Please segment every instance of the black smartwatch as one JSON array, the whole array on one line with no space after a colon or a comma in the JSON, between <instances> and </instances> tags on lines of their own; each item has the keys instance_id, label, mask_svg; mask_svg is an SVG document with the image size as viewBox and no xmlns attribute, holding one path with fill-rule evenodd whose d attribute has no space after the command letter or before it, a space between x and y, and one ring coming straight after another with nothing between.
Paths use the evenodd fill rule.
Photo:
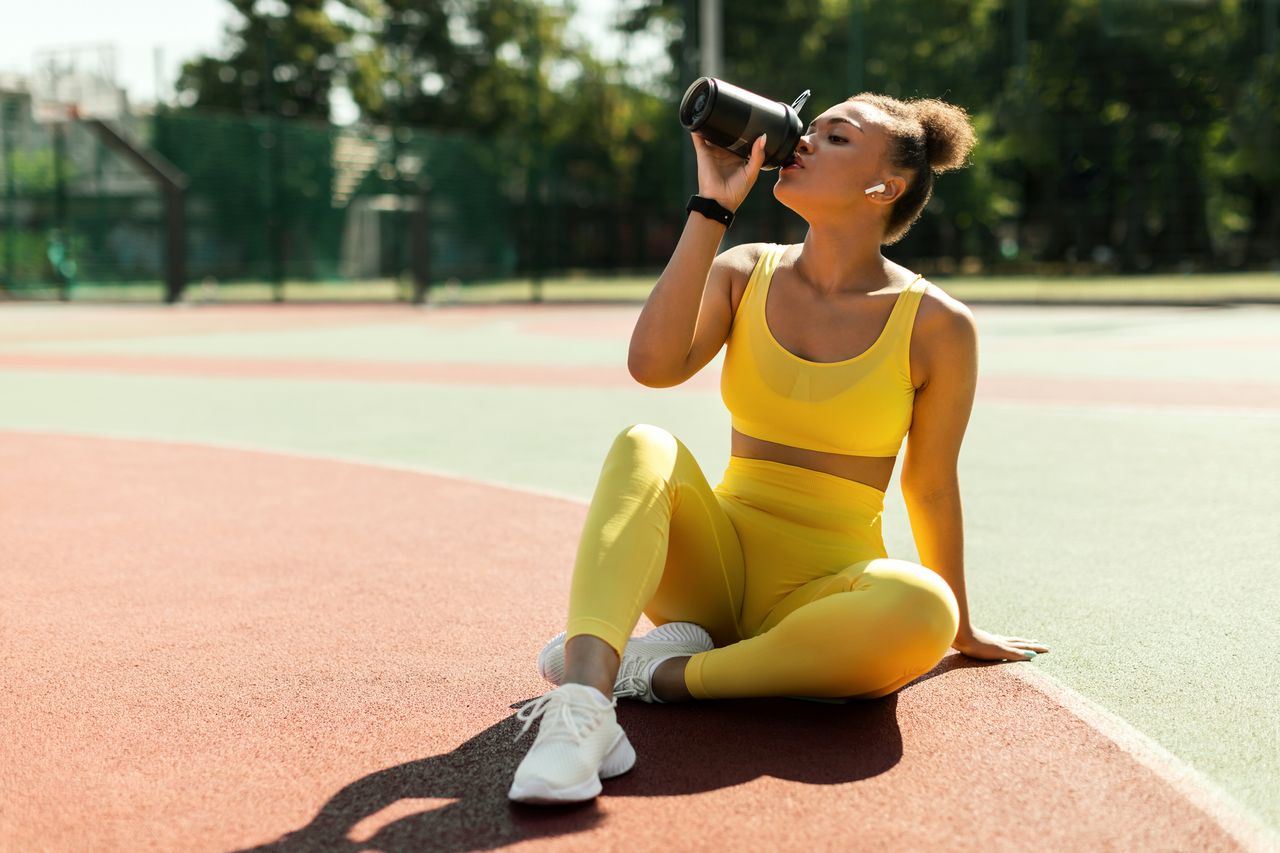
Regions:
<instances>
[{"instance_id":1,"label":"black smartwatch","mask_svg":"<svg viewBox=\"0 0 1280 853\"><path fill-rule=\"evenodd\" d=\"M696 194L691 196L686 207L686 212L696 212L714 221L724 225L730 227L734 219L734 213L716 201Z\"/></svg>"}]
</instances>

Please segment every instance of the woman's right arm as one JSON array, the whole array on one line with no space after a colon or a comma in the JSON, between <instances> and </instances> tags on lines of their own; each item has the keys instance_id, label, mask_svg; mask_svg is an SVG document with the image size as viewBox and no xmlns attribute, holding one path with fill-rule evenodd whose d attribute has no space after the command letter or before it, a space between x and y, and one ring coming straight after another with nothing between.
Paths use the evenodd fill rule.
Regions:
<instances>
[{"instance_id":1,"label":"woman's right arm","mask_svg":"<svg viewBox=\"0 0 1280 853\"><path fill-rule=\"evenodd\" d=\"M716 252L727 227L698 214L690 214L675 250L643 307L631 337L627 368L638 382L650 387L670 387L684 382L709 362L726 340L732 321L731 289L733 278L757 252L754 245L737 246L717 257ZM732 211L736 210L755 182L763 162L765 137L758 138L747 162L728 152L713 146L696 133L691 134L698 161L699 194L714 199Z\"/></svg>"}]
</instances>

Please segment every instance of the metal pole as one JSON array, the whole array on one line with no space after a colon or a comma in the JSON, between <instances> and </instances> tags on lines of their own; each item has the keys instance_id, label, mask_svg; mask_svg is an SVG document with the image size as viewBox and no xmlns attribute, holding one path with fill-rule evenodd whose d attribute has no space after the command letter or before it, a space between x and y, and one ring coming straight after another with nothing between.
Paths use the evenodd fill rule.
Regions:
<instances>
[{"instance_id":1,"label":"metal pole","mask_svg":"<svg viewBox=\"0 0 1280 853\"><path fill-rule=\"evenodd\" d=\"M71 251L70 247L71 241L67 228L67 208L66 189L64 177L65 141L65 121L59 120L53 126L54 160L53 164L54 178L54 217L56 238L60 243L61 258L54 264L55 277L60 281L60 299L65 302L70 300L71 281L65 270Z\"/></svg>"},{"instance_id":2,"label":"metal pole","mask_svg":"<svg viewBox=\"0 0 1280 853\"><path fill-rule=\"evenodd\" d=\"M166 302L173 303L181 298L186 280L185 205L185 191L188 185L187 176L156 151L142 144L118 128L100 119L88 119L82 125L96 135L100 143L131 162L150 180L160 188L165 204Z\"/></svg>"},{"instance_id":3,"label":"metal pole","mask_svg":"<svg viewBox=\"0 0 1280 853\"><path fill-rule=\"evenodd\" d=\"M847 58L847 87L850 95L858 94L864 90L865 46L862 0L849 0L848 33L850 46Z\"/></svg>"},{"instance_id":4,"label":"metal pole","mask_svg":"<svg viewBox=\"0 0 1280 853\"><path fill-rule=\"evenodd\" d=\"M723 42L722 25L723 17L722 0L701 0L700 37L700 56L701 72L702 76L721 77L723 72Z\"/></svg>"},{"instance_id":5,"label":"metal pole","mask_svg":"<svg viewBox=\"0 0 1280 853\"><path fill-rule=\"evenodd\" d=\"M390 164L394 175L397 203L393 211L389 211L387 216L380 217L380 223L390 219L394 224L389 233L388 250L394 282L395 301L402 300L405 270L401 232L406 224L404 216L405 206L400 203L403 199L404 181L399 169L402 150L401 132L406 94L406 74L404 69L408 65L407 46L402 43L391 48L389 52L394 58L394 99L390 102L388 114L390 123ZM408 227L411 237L414 229L414 213L410 211ZM403 20L397 19L394 23L401 24Z\"/></svg>"},{"instance_id":6,"label":"metal pole","mask_svg":"<svg viewBox=\"0 0 1280 853\"><path fill-rule=\"evenodd\" d=\"M1015 64L1020 68L1025 70L1028 60L1027 48L1028 14L1027 0L1013 0L1014 4L1012 19L1014 58Z\"/></svg>"},{"instance_id":7,"label":"metal pole","mask_svg":"<svg viewBox=\"0 0 1280 853\"><path fill-rule=\"evenodd\" d=\"M164 51L162 46L156 45L153 50L153 71L155 91L154 99L155 105L158 109L163 103Z\"/></svg>"},{"instance_id":8,"label":"metal pole","mask_svg":"<svg viewBox=\"0 0 1280 853\"><path fill-rule=\"evenodd\" d=\"M267 129L266 134L261 138L270 142L266 152L266 161L268 208L267 214L268 224L267 232L270 274L272 282L273 301L279 303L285 301L285 289L284 252L279 183L282 169L280 151L283 139L282 126L277 114L277 100L273 77L275 63L273 45L276 32L275 20L267 23L271 32L265 42L261 64L263 114Z\"/></svg>"},{"instance_id":9,"label":"metal pole","mask_svg":"<svg viewBox=\"0 0 1280 853\"><path fill-rule=\"evenodd\" d=\"M683 15L684 30L681 39L680 63L681 87L690 85L696 75L697 64L694 55L694 46L698 28L697 21L697 0L684 0ZM680 191L683 196L697 191L697 174L696 155L689 141L684 139Z\"/></svg>"},{"instance_id":10,"label":"metal pole","mask_svg":"<svg viewBox=\"0 0 1280 853\"><path fill-rule=\"evenodd\" d=\"M282 222L280 177L282 169L280 151L282 142L281 121L273 114L268 114L266 118L271 144L267 152L268 164L268 191L269 205L268 218L269 226L268 230L271 276L273 284L273 301L278 303L285 302L284 240Z\"/></svg>"},{"instance_id":11,"label":"metal pole","mask_svg":"<svg viewBox=\"0 0 1280 853\"><path fill-rule=\"evenodd\" d=\"M173 303L181 298L186 282L185 205L185 191L188 185L188 177L155 150L143 145L126 132L100 119L88 119L82 125L96 135L100 143L131 162L150 180L160 188L165 203L166 302Z\"/></svg>"},{"instance_id":12,"label":"metal pole","mask_svg":"<svg viewBox=\"0 0 1280 853\"><path fill-rule=\"evenodd\" d=\"M8 288L16 285L15 258L16 222L16 186L15 182L12 134L17 112L17 99L5 98L3 106L4 113L1 122L3 153L5 168L5 226L4 247L5 261L3 286Z\"/></svg>"},{"instance_id":13,"label":"metal pole","mask_svg":"<svg viewBox=\"0 0 1280 853\"><path fill-rule=\"evenodd\" d=\"M1264 0L1262 11L1263 45L1264 55L1270 58L1276 56L1277 46L1277 5L1277 0ZM1273 134L1274 122L1265 122L1263 126L1263 150L1274 150L1274 144ZM1253 212L1255 216L1263 213L1259 206L1259 201L1254 201ZM1275 206L1274 198L1270 203ZM1255 225L1254 231L1258 230Z\"/></svg>"},{"instance_id":14,"label":"metal pole","mask_svg":"<svg viewBox=\"0 0 1280 853\"><path fill-rule=\"evenodd\" d=\"M185 190L180 187L171 186L165 188L166 226L166 295L165 299L168 304L175 304L181 300L185 286L186 276L185 214Z\"/></svg>"},{"instance_id":15,"label":"metal pole","mask_svg":"<svg viewBox=\"0 0 1280 853\"><path fill-rule=\"evenodd\" d=\"M418 207L413 213L413 231L412 248L414 283L413 303L420 305L426 302L430 287L431 247L430 198L430 179L422 179L418 199Z\"/></svg>"},{"instance_id":16,"label":"metal pole","mask_svg":"<svg viewBox=\"0 0 1280 853\"><path fill-rule=\"evenodd\" d=\"M1263 51L1265 55L1270 56L1276 54L1277 42L1277 0L1264 0L1263 9Z\"/></svg>"},{"instance_id":17,"label":"metal pole","mask_svg":"<svg viewBox=\"0 0 1280 853\"><path fill-rule=\"evenodd\" d=\"M537 31L537 14L534 10L531 30L530 67L530 79L531 121L533 146L526 190L527 197L526 214L529 218L529 237L531 245L532 283L532 301L539 304L543 298L543 254L541 221L542 217L542 161L544 157L543 138L539 105L540 99L540 85L539 76L541 57L541 44Z\"/></svg>"},{"instance_id":18,"label":"metal pole","mask_svg":"<svg viewBox=\"0 0 1280 853\"><path fill-rule=\"evenodd\" d=\"M394 283L394 297L396 301L402 301L405 278L404 242L402 238L402 230L409 230L411 235L413 227L412 222L413 213L409 211L403 195L404 182L399 170L402 147L400 137L398 97L397 104L392 111L390 162L395 174L396 203L382 221L389 219L394 223L388 234L388 254L391 260ZM408 229L406 229L406 211L409 216Z\"/></svg>"},{"instance_id":19,"label":"metal pole","mask_svg":"<svg viewBox=\"0 0 1280 853\"><path fill-rule=\"evenodd\" d=\"M1012 0L1013 7L1011 16L1013 51L1013 58L1019 86L1024 88L1027 84L1028 68L1027 35L1027 0ZM1015 168L1019 190L1019 208L1014 225L1014 232L1018 255L1022 257L1022 248L1024 237L1024 220L1030 194L1028 188L1028 171L1022 162L1016 162Z\"/></svg>"}]
</instances>

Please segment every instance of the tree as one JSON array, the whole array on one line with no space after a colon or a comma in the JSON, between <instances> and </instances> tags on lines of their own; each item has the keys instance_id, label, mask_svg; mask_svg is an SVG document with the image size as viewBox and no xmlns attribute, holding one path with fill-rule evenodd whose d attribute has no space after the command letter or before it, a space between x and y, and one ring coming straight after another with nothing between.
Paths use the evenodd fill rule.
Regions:
<instances>
[{"instance_id":1,"label":"tree","mask_svg":"<svg viewBox=\"0 0 1280 853\"><path fill-rule=\"evenodd\" d=\"M325 0L274 0L268 4L258 0L229 0L242 18L227 28L229 55L224 58L204 56L185 63L176 86L179 102L188 107L225 110L250 115L271 115L328 120L330 115L329 95L340 75L339 48L351 38L349 28L332 20L325 10Z\"/></svg>"},{"instance_id":2,"label":"tree","mask_svg":"<svg viewBox=\"0 0 1280 853\"><path fill-rule=\"evenodd\" d=\"M1003 0L938 3L934 0L904 0L890 4L851 0L785 0L768 4L738 4L727 14L723 27L725 78L768 97L788 102L806 88L813 92L801 118L805 120L861 91L878 91L897 97L940 97L969 109L981 129L989 128L992 87L983 83L1002 66L998 50L1000 29L992 28L988 19L1005 4ZM1008 182L992 171L1000 148L985 141L975 153L975 167L939 182L928 214L892 252L901 255L973 255L993 244L992 229L1013 210ZM666 97L675 98L696 75L697 4L682 0L650 0L637 8L625 26L633 30L646 29L660 20L678 28L671 49L674 71ZM780 228L798 228L773 201L757 191L748 201L744 212L777 239Z\"/></svg>"},{"instance_id":3,"label":"tree","mask_svg":"<svg viewBox=\"0 0 1280 853\"><path fill-rule=\"evenodd\" d=\"M353 46L349 77L353 96L365 119L377 123L474 131L482 135L511 132L526 126L532 113L548 109L548 69L559 62L576 59L564 44L563 34L568 12L534 0L474 0L468 4L446 0L349 0L361 19Z\"/></svg>"},{"instance_id":4,"label":"tree","mask_svg":"<svg viewBox=\"0 0 1280 853\"><path fill-rule=\"evenodd\" d=\"M1234 108L1212 141L1217 147L1211 177L1223 180L1227 196L1220 199L1220 225L1226 231L1243 237L1243 245L1236 260L1240 262L1272 263L1280 254L1280 169L1280 162L1274 153L1280 146L1280 55L1273 53L1257 57L1251 73L1243 83Z\"/></svg>"},{"instance_id":5,"label":"tree","mask_svg":"<svg viewBox=\"0 0 1280 853\"><path fill-rule=\"evenodd\" d=\"M644 241L644 212L654 209L653 194L664 186L645 165L655 163L655 119L669 105L622 82L621 69L594 56L593 49L566 29L573 7L534 0L474 0L468 3L433 0L361 0L359 25L352 44L350 80L354 97L366 119L404 129L467 133L487 149L492 146L522 228L523 260L537 269L547 265L606 266L617 263L620 252L633 258ZM618 250L617 239L595 239L606 226L630 248ZM436 175L439 187L454 177ZM675 207L672 199L663 199L664 211ZM428 169L445 167L438 157Z\"/></svg>"},{"instance_id":6,"label":"tree","mask_svg":"<svg viewBox=\"0 0 1280 853\"><path fill-rule=\"evenodd\" d=\"M994 259L1002 230L1016 223L1024 258L1049 261L1096 260L1135 269L1222 256L1223 235L1245 235L1252 259L1273 256L1280 224L1273 152L1280 133L1274 51L1259 58L1256 33L1268 19L1263 4L1246 0L972 0L897 0L782 0L769 4L739 4L725 17L724 36L725 77L778 100L804 88L813 89L812 109L820 110L861 88L901 97L939 97L968 108L980 133L971 168L941 180L926 216L892 252L922 255L978 253ZM627 26L640 29L659 19L678 25L671 52L679 80L671 80L671 96L695 73L697 0L648 0L637 8ZM1275 34L1262 33L1261 44L1274 44Z\"/></svg>"}]
</instances>

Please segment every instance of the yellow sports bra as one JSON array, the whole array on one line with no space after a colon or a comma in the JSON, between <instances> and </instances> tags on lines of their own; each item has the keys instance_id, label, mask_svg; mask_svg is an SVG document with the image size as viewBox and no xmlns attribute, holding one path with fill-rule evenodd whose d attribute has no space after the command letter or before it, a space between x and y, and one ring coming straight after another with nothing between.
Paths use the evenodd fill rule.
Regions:
<instances>
[{"instance_id":1,"label":"yellow sports bra","mask_svg":"<svg viewBox=\"0 0 1280 853\"><path fill-rule=\"evenodd\" d=\"M765 310L771 279L787 247L770 243L757 262L735 313L721 374L721 396L731 414L733 428L746 435L775 443L839 454L882 457L896 456L911 422L915 390L910 375L909 348L914 319L927 284L919 275L899 294L883 332L869 348L857 356L837 362L813 362L795 355L778 343L767 326Z\"/></svg>"}]
</instances>

